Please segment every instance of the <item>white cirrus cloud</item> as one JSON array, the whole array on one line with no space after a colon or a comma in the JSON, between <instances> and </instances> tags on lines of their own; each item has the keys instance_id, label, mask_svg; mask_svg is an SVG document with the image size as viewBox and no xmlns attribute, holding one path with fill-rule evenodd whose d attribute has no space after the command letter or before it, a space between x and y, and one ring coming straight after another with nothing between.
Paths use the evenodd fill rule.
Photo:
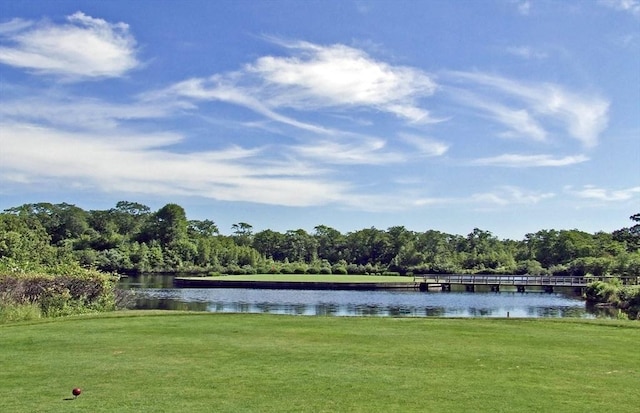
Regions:
<instances>
[{"instance_id":1,"label":"white cirrus cloud","mask_svg":"<svg viewBox=\"0 0 640 413\"><path fill-rule=\"evenodd\" d=\"M0 106L0 115L6 119L10 119L16 122L24 122L37 123L70 127L88 130L102 130L115 128L125 121L145 119L164 118L170 116L178 110L191 108L194 106L185 102L155 103L139 102L123 103L112 103L101 99L70 96L48 96L44 94L40 96L28 96L6 99Z\"/></svg>"},{"instance_id":2,"label":"white cirrus cloud","mask_svg":"<svg viewBox=\"0 0 640 413\"><path fill-rule=\"evenodd\" d=\"M297 42L278 42L292 54L288 56L263 56L244 66L238 71L214 75L208 78L196 78L177 83L162 91L147 95L147 98L169 97L174 95L195 99L218 100L245 106L274 120L305 128L305 124L296 124L292 119L274 112L278 109L294 109L298 111L311 111L321 109L335 109L360 108L393 114L403 120L415 123L431 123L443 121L431 117L429 112L420 106L418 101L435 93L437 86L434 80L421 70L403 66L396 66L374 59L362 50L343 45L324 46L301 41Z\"/></svg>"},{"instance_id":3,"label":"white cirrus cloud","mask_svg":"<svg viewBox=\"0 0 640 413\"><path fill-rule=\"evenodd\" d=\"M428 112L416 106L415 99L432 95L436 89L436 83L423 72L414 68L392 65L372 58L362 50L339 44L328 46L323 46L305 42L282 43L290 50L297 51L296 55L291 57L271 56L262 57L246 67L247 71L256 75L276 91L270 100L271 104L278 107L293 107L298 108L344 106L368 106L417 122L430 120Z\"/></svg>"},{"instance_id":4,"label":"white cirrus cloud","mask_svg":"<svg viewBox=\"0 0 640 413\"><path fill-rule=\"evenodd\" d=\"M579 189L574 189L573 187L569 186L565 188L566 192L580 198L609 202L617 202L630 200L640 196L640 186L638 186L617 190L611 190L602 188L592 185L586 185Z\"/></svg>"},{"instance_id":5,"label":"white cirrus cloud","mask_svg":"<svg viewBox=\"0 0 640 413\"><path fill-rule=\"evenodd\" d=\"M99 135L95 133L70 132L26 124L4 123L0 125L2 150L0 154L0 181L3 185L11 183L40 185L44 182L66 187L73 186L96 189L107 192L135 193L167 196L186 195L229 201L242 201L276 205L297 206L323 205L330 203L345 203L350 186L344 182L333 182L323 177L323 171L299 162L264 158L262 148L248 149L232 147L215 151L188 153L172 151L171 146L181 142L183 136L167 133L143 134L121 130L116 134Z\"/></svg>"},{"instance_id":6,"label":"white cirrus cloud","mask_svg":"<svg viewBox=\"0 0 640 413\"><path fill-rule=\"evenodd\" d=\"M331 164L355 165L359 164L364 165L381 165L406 161L407 156L399 152L385 151L387 144L383 139L375 138L365 138L367 139L350 140L350 142L322 141L309 144L302 144L291 147L290 150L299 156L313 159L317 162Z\"/></svg>"},{"instance_id":7,"label":"white cirrus cloud","mask_svg":"<svg viewBox=\"0 0 640 413\"><path fill-rule=\"evenodd\" d=\"M535 204L547 199L553 198L555 194L551 192L543 192L527 190L512 186L503 186L488 192L473 194L468 201L475 203L502 206L514 204Z\"/></svg>"},{"instance_id":8,"label":"white cirrus cloud","mask_svg":"<svg viewBox=\"0 0 640 413\"><path fill-rule=\"evenodd\" d=\"M537 50L533 49L532 47L526 46L516 46L512 47L508 47L506 50L507 53L524 59L531 60L535 60L546 59L549 55L547 53Z\"/></svg>"},{"instance_id":9,"label":"white cirrus cloud","mask_svg":"<svg viewBox=\"0 0 640 413\"><path fill-rule=\"evenodd\" d=\"M570 91L558 84L548 83L519 82L508 78L477 72L458 72L445 73L455 82L462 82L463 89L452 87L451 92L454 99L487 113L514 132L528 136L536 140L543 140L548 135L545 126L550 127L555 123L563 125L568 135L581 142L584 147L592 147L597 145L600 133L607 127L608 121L609 101L598 96Z\"/></svg>"},{"instance_id":10,"label":"white cirrus cloud","mask_svg":"<svg viewBox=\"0 0 640 413\"><path fill-rule=\"evenodd\" d=\"M504 154L494 157L480 158L472 161L472 165L487 166L493 166L518 168L541 167L562 167L576 164L588 161L588 157L584 155L577 155L561 157L557 157L547 154L530 155L514 154Z\"/></svg>"},{"instance_id":11,"label":"white cirrus cloud","mask_svg":"<svg viewBox=\"0 0 640 413\"><path fill-rule=\"evenodd\" d=\"M398 135L400 139L414 148L414 154L416 150L419 155L432 157L445 155L444 154L448 151L450 146L448 144L428 138L410 134L402 133Z\"/></svg>"},{"instance_id":12,"label":"white cirrus cloud","mask_svg":"<svg viewBox=\"0 0 640 413\"><path fill-rule=\"evenodd\" d=\"M599 0L599 3L605 6L618 10L629 13L636 17L640 18L640 1L636 0Z\"/></svg>"},{"instance_id":13,"label":"white cirrus cloud","mask_svg":"<svg viewBox=\"0 0 640 413\"><path fill-rule=\"evenodd\" d=\"M255 97L260 92L231 84L228 80L219 75L214 75L207 79L190 79L177 83L162 91L149 93L142 96L143 101L151 102L169 100L173 97L184 98L200 101L219 101L245 107L273 121L277 122L319 134L332 134L331 130L315 124L299 121L291 117L280 114L263 103L262 99Z\"/></svg>"},{"instance_id":14,"label":"white cirrus cloud","mask_svg":"<svg viewBox=\"0 0 640 413\"><path fill-rule=\"evenodd\" d=\"M36 73L57 75L71 79L118 77L135 68L140 64L136 57L136 42L126 23L110 23L102 19L94 18L81 12L77 12L67 17L66 24L56 24L46 21L35 22L15 19L0 25L0 63L31 70Z\"/></svg>"},{"instance_id":15,"label":"white cirrus cloud","mask_svg":"<svg viewBox=\"0 0 640 413\"><path fill-rule=\"evenodd\" d=\"M518 13L525 16L530 14L531 8L531 2L528 0L523 0L525 1L520 0L516 0L515 2L517 7Z\"/></svg>"}]
</instances>

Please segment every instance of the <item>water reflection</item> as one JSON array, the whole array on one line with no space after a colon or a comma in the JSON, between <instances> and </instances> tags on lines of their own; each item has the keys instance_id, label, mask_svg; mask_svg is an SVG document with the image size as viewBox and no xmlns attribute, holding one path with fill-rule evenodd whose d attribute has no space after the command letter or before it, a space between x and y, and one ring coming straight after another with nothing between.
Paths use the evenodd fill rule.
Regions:
<instances>
[{"instance_id":1,"label":"water reflection","mask_svg":"<svg viewBox=\"0 0 640 413\"><path fill-rule=\"evenodd\" d=\"M575 297L560 294L503 292L499 293L484 292L435 292L395 291L322 291L288 290L224 289L198 289L150 288L146 286L142 288L135 288L136 308L204 311L226 313L258 313L324 316L416 317L503 317L554 318L565 317L594 318L596 313L585 306L584 302Z\"/></svg>"}]
</instances>

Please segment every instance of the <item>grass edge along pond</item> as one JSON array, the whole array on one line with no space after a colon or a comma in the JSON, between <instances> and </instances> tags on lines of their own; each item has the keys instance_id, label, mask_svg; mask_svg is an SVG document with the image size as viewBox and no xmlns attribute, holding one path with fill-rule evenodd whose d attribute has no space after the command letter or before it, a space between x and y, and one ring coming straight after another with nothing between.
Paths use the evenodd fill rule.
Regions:
<instances>
[{"instance_id":1,"label":"grass edge along pond","mask_svg":"<svg viewBox=\"0 0 640 413\"><path fill-rule=\"evenodd\" d=\"M117 412L179 411L202 412L537 412L636 411L640 403L640 352L636 351L640 336L640 324L629 321L603 320L338 318L284 316L253 314L227 314L132 311L68 317L0 325L0 399L6 412L64 412L68 411ZM83 395L72 401L71 389L81 386Z\"/></svg>"}]
</instances>

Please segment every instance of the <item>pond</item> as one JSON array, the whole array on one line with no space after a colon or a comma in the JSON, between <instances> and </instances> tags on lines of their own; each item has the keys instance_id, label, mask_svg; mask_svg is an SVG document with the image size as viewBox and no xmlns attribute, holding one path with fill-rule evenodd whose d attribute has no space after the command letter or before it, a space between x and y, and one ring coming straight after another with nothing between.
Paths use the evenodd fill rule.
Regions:
<instances>
[{"instance_id":1,"label":"pond","mask_svg":"<svg viewBox=\"0 0 640 413\"><path fill-rule=\"evenodd\" d=\"M211 288L207 289L189 288L173 288L173 276L143 275L121 279L120 287L134 291L135 309L159 309L203 311L227 313L261 313L318 316L446 317L492 317L557 318L565 317L582 318L594 318L601 315L597 309L588 308L584 301L570 291L561 293L525 292L475 292L455 291L447 292L391 291L277 290L234 288Z\"/></svg>"}]
</instances>

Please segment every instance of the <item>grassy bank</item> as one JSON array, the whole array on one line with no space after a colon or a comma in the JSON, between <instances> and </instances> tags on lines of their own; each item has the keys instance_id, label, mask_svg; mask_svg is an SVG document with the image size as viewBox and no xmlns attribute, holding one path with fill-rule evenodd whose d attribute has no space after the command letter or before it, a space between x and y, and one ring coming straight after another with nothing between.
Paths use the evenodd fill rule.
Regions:
<instances>
[{"instance_id":1,"label":"grassy bank","mask_svg":"<svg viewBox=\"0 0 640 413\"><path fill-rule=\"evenodd\" d=\"M0 325L0 398L5 412L178 412L501 412L578 412L593 411L634 412L640 404L640 352L636 351L640 336L640 324L628 321L447 319L335 318L224 314L128 312ZM73 386L84 388L78 400L69 400Z\"/></svg>"}]
</instances>

